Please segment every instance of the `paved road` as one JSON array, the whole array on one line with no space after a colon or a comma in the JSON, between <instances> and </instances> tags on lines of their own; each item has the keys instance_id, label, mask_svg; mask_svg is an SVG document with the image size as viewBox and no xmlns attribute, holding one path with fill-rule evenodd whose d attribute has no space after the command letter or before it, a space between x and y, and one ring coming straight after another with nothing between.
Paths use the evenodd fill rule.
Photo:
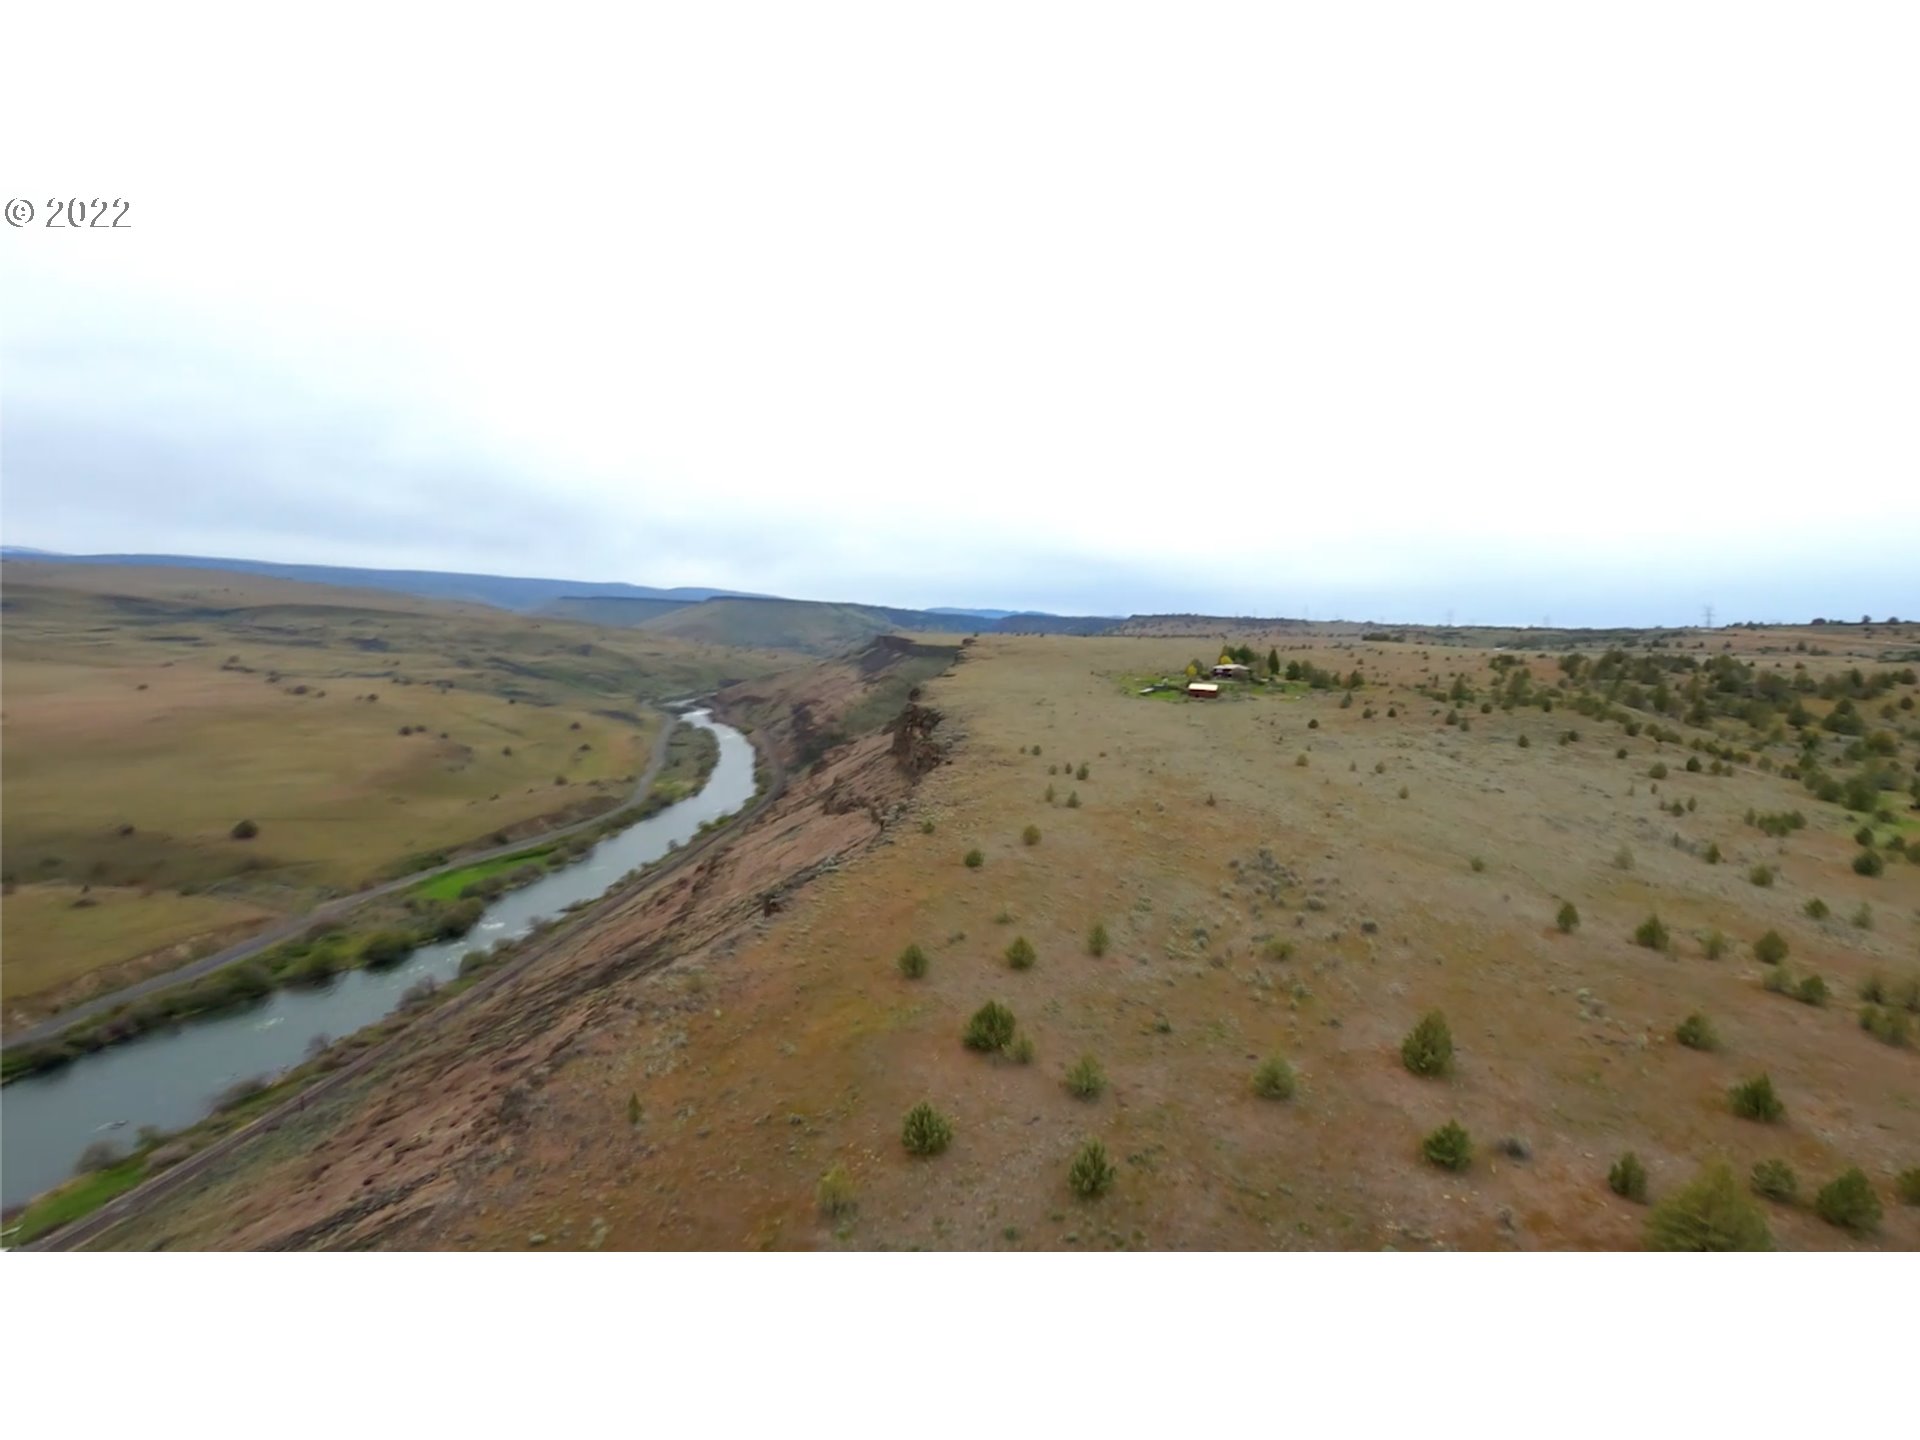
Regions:
<instances>
[{"instance_id":1,"label":"paved road","mask_svg":"<svg viewBox=\"0 0 1920 1440\"><path fill-rule=\"evenodd\" d=\"M416 1042L423 1030L437 1025L538 963L562 944L605 920L614 910L688 864L727 843L782 795L788 774L771 750L763 749L749 733L748 740L769 768L768 788L745 809L648 867L634 884L619 884L596 902L566 918L496 970L485 972L467 991L427 1011L392 1037L343 1067L319 1079L253 1121L169 1169L157 1173L93 1213L19 1248L36 1251L62 1251L82 1248L159 1199L186 1184L245 1145L269 1133L370 1068L391 1059L402 1046ZM644 968L651 969L669 965L677 956L670 951L651 959Z\"/></svg>"},{"instance_id":2,"label":"paved road","mask_svg":"<svg viewBox=\"0 0 1920 1440\"><path fill-rule=\"evenodd\" d=\"M408 888L438 875L491 859L561 840L596 825L612 810L566 826L474 853L325 903L213 954L77 1004L37 1024L5 1037L6 1046L24 1045L54 1038L73 1024L161 990L192 982L298 935L314 923L343 914L375 898ZM636 803L646 795L665 760L667 744L678 718L666 715L647 766L625 804Z\"/></svg>"}]
</instances>

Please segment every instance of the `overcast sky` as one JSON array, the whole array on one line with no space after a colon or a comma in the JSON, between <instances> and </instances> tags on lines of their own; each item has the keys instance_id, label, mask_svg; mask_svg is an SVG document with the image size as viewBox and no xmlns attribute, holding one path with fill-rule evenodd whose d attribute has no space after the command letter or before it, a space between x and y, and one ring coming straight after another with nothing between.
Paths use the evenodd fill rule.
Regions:
<instances>
[{"instance_id":1,"label":"overcast sky","mask_svg":"<svg viewBox=\"0 0 1920 1440\"><path fill-rule=\"evenodd\" d=\"M0 235L0 518L6 543L80 552L139 550L729 587L882 603L1606 624L1920 612L1920 23L1909 5L1497 5L702 5L426 10L378 6L38 5L9 13L0 188L43 214ZM48 197L126 197L131 230L44 229Z\"/></svg>"}]
</instances>

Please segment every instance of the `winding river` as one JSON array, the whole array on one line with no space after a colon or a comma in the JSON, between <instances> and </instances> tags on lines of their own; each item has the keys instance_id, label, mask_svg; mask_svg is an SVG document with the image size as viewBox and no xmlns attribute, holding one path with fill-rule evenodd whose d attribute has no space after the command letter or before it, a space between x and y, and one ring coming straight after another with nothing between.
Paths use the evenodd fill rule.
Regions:
<instances>
[{"instance_id":1,"label":"winding river","mask_svg":"<svg viewBox=\"0 0 1920 1440\"><path fill-rule=\"evenodd\" d=\"M741 809L755 794L755 753L743 735L696 709L682 718L715 734L719 758L702 791L600 842L585 859L490 903L473 932L459 939L422 948L388 971L344 971L322 988L281 988L245 1010L192 1021L81 1057L59 1070L16 1081L0 1090L0 1206L21 1203L69 1177L88 1144L107 1138L130 1150L140 1126L176 1131L204 1118L223 1091L245 1079L276 1076L303 1060L316 1037L342 1038L390 1014L408 990L426 978L444 983L455 977L466 952L523 936L539 921L557 915L575 902L596 899L626 874L694 838L702 823Z\"/></svg>"}]
</instances>

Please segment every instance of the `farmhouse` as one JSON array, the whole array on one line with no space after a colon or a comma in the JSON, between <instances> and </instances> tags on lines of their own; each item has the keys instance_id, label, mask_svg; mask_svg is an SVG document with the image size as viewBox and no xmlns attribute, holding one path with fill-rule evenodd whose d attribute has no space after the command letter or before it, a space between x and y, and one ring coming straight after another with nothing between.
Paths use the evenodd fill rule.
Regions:
<instances>
[{"instance_id":1,"label":"farmhouse","mask_svg":"<svg viewBox=\"0 0 1920 1440\"><path fill-rule=\"evenodd\" d=\"M1244 681L1251 679L1251 670L1247 665L1236 663L1222 663L1211 667L1211 676L1215 679L1226 679Z\"/></svg>"},{"instance_id":2,"label":"farmhouse","mask_svg":"<svg viewBox=\"0 0 1920 1440\"><path fill-rule=\"evenodd\" d=\"M1218 699L1220 692L1220 686L1215 683L1195 681L1187 684L1186 693L1190 698L1203 699Z\"/></svg>"}]
</instances>

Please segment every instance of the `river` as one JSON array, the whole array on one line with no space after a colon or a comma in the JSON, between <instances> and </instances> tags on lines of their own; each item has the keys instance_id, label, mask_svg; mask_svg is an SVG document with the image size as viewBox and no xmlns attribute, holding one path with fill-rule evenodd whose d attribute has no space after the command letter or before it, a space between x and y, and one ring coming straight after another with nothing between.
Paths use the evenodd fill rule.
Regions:
<instances>
[{"instance_id":1,"label":"river","mask_svg":"<svg viewBox=\"0 0 1920 1440\"><path fill-rule=\"evenodd\" d=\"M276 1076L303 1060L316 1036L340 1039L390 1014L410 988L427 978L443 983L455 977L466 952L524 936L540 920L555 916L575 902L597 898L629 872L693 838L703 822L740 810L754 795L755 754L745 736L696 709L682 718L715 734L719 759L701 791L600 842L586 858L491 903L470 935L419 949L392 969L344 971L322 988L281 988L245 1010L192 1021L81 1057L60 1069L0 1087L0 1206L19 1204L70 1177L82 1152L95 1140L110 1139L129 1151L141 1126L177 1131L205 1117L223 1092L244 1079Z\"/></svg>"}]
</instances>

